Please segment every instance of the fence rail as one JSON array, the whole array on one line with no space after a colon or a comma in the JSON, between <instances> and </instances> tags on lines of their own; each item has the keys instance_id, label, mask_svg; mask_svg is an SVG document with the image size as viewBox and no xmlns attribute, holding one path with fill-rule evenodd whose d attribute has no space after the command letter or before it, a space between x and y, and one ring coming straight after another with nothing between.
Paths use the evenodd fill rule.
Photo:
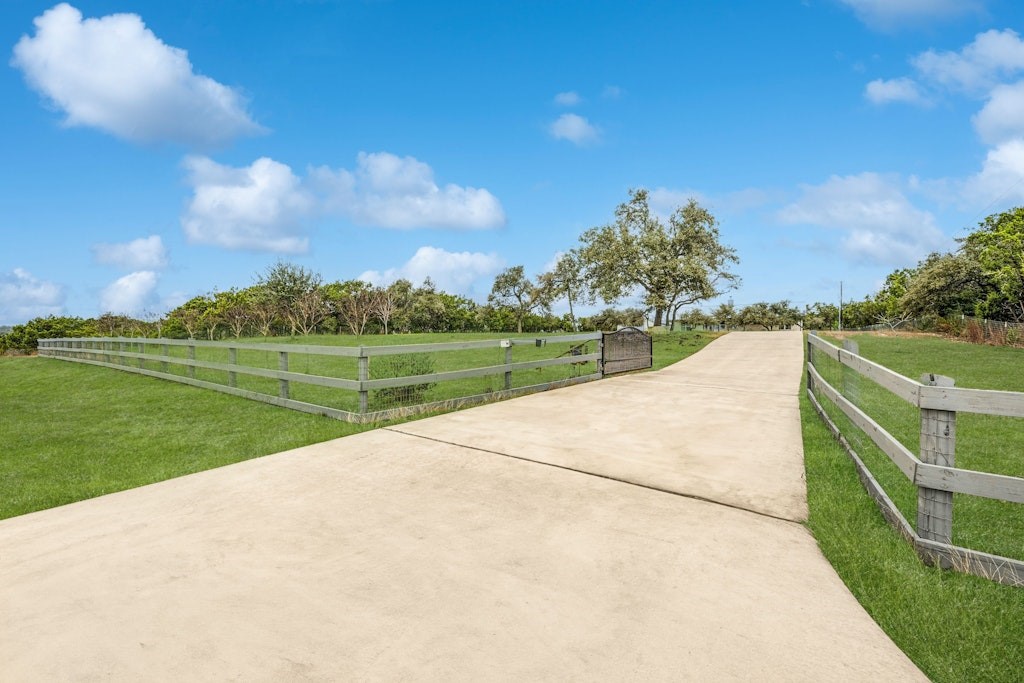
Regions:
<instances>
[{"instance_id":1,"label":"fence rail","mask_svg":"<svg viewBox=\"0 0 1024 683\"><path fill-rule=\"evenodd\" d=\"M1024 562L953 545L953 493L959 493L1015 503L1024 503L1024 478L955 468L956 414L962 412L1022 418L1024 414L1024 393L957 388L950 378L926 374L919 383L859 356L855 349L841 349L812 334L807 337L807 394L816 410L853 459L862 481L886 517L914 546L924 562L986 577L1006 584L1024 586ZM915 455L838 389L827 383L815 365L815 350L919 409L921 427L920 454ZM875 478L822 406L818 396L828 399L888 457L918 491L917 525L912 527Z\"/></svg>"},{"instance_id":2,"label":"fence rail","mask_svg":"<svg viewBox=\"0 0 1024 683\"><path fill-rule=\"evenodd\" d=\"M543 337L479 340L443 343L345 347L337 346L110 337L39 339L38 355L157 377L351 422L366 423L433 410L474 404L601 378L601 332ZM502 350L496 358L504 362L424 372L424 363L407 359L491 349ZM487 379L486 385L474 384L468 393L453 389L438 400L423 400L431 388L479 378ZM324 400L324 394L314 394L311 401L296 399L294 384L342 391L347 398ZM513 348L532 349L534 357L550 344L556 348L570 344L572 352L556 357L513 358ZM239 351L263 356L267 368L239 362ZM240 378L277 381L273 390L265 384L255 388L239 387ZM315 367L315 371L297 372L295 358ZM371 410L372 395L389 404ZM514 383L513 376L528 375L525 382ZM384 376L373 376L377 368L385 368ZM592 342L596 348L592 353L583 348ZM197 350L210 356L197 358ZM197 368L208 376L197 377ZM532 376L528 371L549 374ZM563 376L553 376L561 367Z\"/></svg>"}]
</instances>

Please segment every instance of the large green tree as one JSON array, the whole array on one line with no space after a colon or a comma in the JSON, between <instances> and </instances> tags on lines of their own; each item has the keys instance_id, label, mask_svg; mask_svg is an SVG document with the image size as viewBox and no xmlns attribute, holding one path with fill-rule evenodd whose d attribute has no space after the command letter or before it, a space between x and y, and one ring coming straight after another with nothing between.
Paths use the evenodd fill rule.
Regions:
<instances>
[{"instance_id":1,"label":"large green tree","mask_svg":"<svg viewBox=\"0 0 1024 683\"><path fill-rule=\"evenodd\" d=\"M721 244L717 219L692 199L684 206L675 209L665 224L650 210L646 189L630 190L630 199L616 208L614 224L588 229L581 237L580 257L592 289L607 303L613 303L625 295L640 294L645 306L655 312L654 325L660 325L683 306L710 299L736 287L740 279L727 268L739 261L734 249Z\"/></svg>"},{"instance_id":2,"label":"large green tree","mask_svg":"<svg viewBox=\"0 0 1024 683\"><path fill-rule=\"evenodd\" d=\"M551 291L546 281L542 278L536 284L526 277L523 265L507 268L496 276L488 300L494 307L507 307L512 310L516 320L518 334L523 332L523 319L530 313L536 310L547 312L549 308L551 299Z\"/></svg>"},{"instance_id":3,"label":"large green tree","mask_svg":"<svg viewBox=\"0 0 1024 683\"><path fill-rule=\"evenodd\" d=\"M226 291L214 293L214 302L220 318L228 328L236 339L242 336L251 323L252 317L252 307L246 291L233 288Z\"/></svg>"},{"instance_id":4,"label":"large green tree","mask_svg":"<svg viewBox=\"0 0 1024 683\"><path fill-rule=\"evenodd\" d=\"M265 289L278 312L288 323L293 336L301 329L311 329L315 324L311 325L306 312L312 307L306 305L311 297L315 299L315 294L321 287L322 277L319 273L279 259L274 265L269 267L264 273L257 275L257 284ZM298 304L303 299L303 305Z\"/></svg>"},{"instance_id":5,"label":"large green tree","mask_svg":"<svg viewBox=\"0 0 1024 683\"><path fill-rule=\"evenodd\" d=\"M875 301L878 305L878 312L876 316L876 322L887 325L894 330L914 316L905 307L905 297L917 273L917 269L909 268L903 268L890 273L882 287L875 296Z\"/></svg>"},{"instance_id":6,"label":"large green tree","mask_svg":"<svg viewBox=\"0 0 1024 683\"><path fill-rule=\"evenodd\" d=\"M1024 207L1018 207L1005 212L989 216L979 224L979 229L963 240L961 253L977 261L986 277L992 282L993 288L978 308L980 314L990 317L1020 321L1024 320Z\"/></svg>"},{"instance_id":7,"label":"large green tree","mask_svg":"<svg viewBox=\"0 0 1024 683\"><path fill-rule=\"evenodd\" d=\"M947 318L953 315L973 314L978 304L985 301L993 288L978 261L969 254L962 251L954 254L932 254L919 264L900 302L902 311L911 316L934 315Z\"/></svg>"},{"instance_id":8,"label":"large green tree","mask_svg":"<svg viewBox=\"0 0 1024 683\"><path fill-rule=\"evenodd\" d=\"M344 324L353 335L360 336L365 332L370 320L374 318L380 290L368 283L360 280L349 280L342 282L334 282L319 288L324 304L324 312L330 311L338 320Z\"/></svg>"},{"instance_id":9,"label":"large green tree","mask_svg":"<svg viewBox=\"0 0 1024 683\"><path fill-rule=\"evenodd\" d=\"M593 304L595 299L593 292L587 285L582 259L580 253L577 249L573 249L560 255L551 271L542 275L542 286L548 290L553 301L564 297L567 301L569 309L569 318L571 329L575 331L578 327L574 309L574 303Z\"/></svg>"}]
</instances>

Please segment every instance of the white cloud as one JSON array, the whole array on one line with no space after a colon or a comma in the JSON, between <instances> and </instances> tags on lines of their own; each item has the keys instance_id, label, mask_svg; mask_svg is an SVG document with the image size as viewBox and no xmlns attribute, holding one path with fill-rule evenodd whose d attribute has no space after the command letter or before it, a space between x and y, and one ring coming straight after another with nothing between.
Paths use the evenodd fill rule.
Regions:
<instances>
[{"instance_id":1,"label":"white cloud","mask_svg":"<svg viewBox=\"0 0 1024 683\"><path fill-rule=\"evenodd\" d=\"M56 283L40 280L24 269L15 268L11 273L0 273L0 323L9 324L20 324L38 316L57 315L62 314L66 293L64 287Z\"/></svg>"},{"instance_id":2,"label":"white cloud","mask_svg":"<svg viewBox=\"0 0 1024 683\"><path fill-rule=\"evenodd\" d=\"M158 277L156 273L151 271L137 271L121 277L102 290L100 297L100 311L126 315L138 315L142 313L149 307L156 303L156 288Z\"/></svg>"},{"instance_id":3,"label":"white cloud","mask_svg":"<svg viewBox=\"0 0 1024 683\"><path fill-rule=\"evenodd\" d=\"M160 235L153 235L146 238L139 238L126 243L99 243L92 246L93 256L97 263L104 265L110 265L119 267L129 270L158 270L167 267L167 252Z\"/></svg>"},{"instance_id":4,"label":"white cloud","mask_svg":"<svg viewBox=\"0 0 1024 683\"><path fill-rule=\"evenodd\" d=\"M258 159L248 167L236 168L220 165L206 157L190 156L184 162L194 194L182 219L182 226L190 242L215 245L227 248L286 253L301 253L308 250L308 239L301 234L302 222L314 209L314 200L288 166L265 157Z\"/></svg>"},{"instance_id":5,"label":"white cloud","mask_svg":"<svg viewBox=\"0 0 1024 683\"><path fill-rule=\"evenodd\" d=\"M622 88L618 86L612 85L606 85L602 91L602 97L606 99L618 99L622 96L623 92Z\"/></svg>"},{"instance_id":6,"label":"white cloud","mask_svg":"<svg viewBox=\"0 0 1024 683\"><path fill-rule=\"evenodd\" d=\"M979 0L839 0L845 5L851 8L862 22L870 27L881 30L890 30L910 24L918 24L939 19L949 19L967 14L981 12L985 6Z\"/></svg>"},{"instance_id":7,"label":"white cloud","mask_svg":"<svg viewBox=\"0 0 1024 683\"><path fill-rule=\"evenodd\" d=\"M116 14L84 20L80 11L63 2L35 18L36 36L23 36L15 46L12 65L22 70L28 84L65 113L64 125L95 127L134 142L154 142L169 141L204 147L221 144L237 136L262 132L262 128L249 117L240 93L209 78L194 73L186 51L165 44L150 31L137 14Z\"/></svg>"},{"instance_id":8,"label":"white cloud","mask_svg":"<svg viewBox=\"0 0 1024 683\"><path fill-rule=\"evenodd\" d=\"M541 270L541 273L549 273L554 270L558 263L567 252L562 250L556 252L544 265Z\"/></svg>"},{"instance_id":9,"label":"white cloud","mask_svg":"<svg viewBox=\"0 0 1024 683\"><path fill-rule=\"evenodd\" d=\"M549 126L549 132L556 139L566 139L577 145L582 146L596 142L600 136L600 130L592 124L585 118L573 113L568 113L561 116Z\"/></svg>"},{"instance_id":10,"label":"white cloud","mask_svg":"<svg viewBox=\"0 0 1024 683\"><path fill-rule=\"evenodd\" d=\"M355 170L312 167L305 179L295 175L289 166L265 157L247 167L235 168L218 164L206 157L190 156L185 161L194 194L181 221L189 241L228 248L298 254L309 250L303 226L306 220L320 216L343 216L358 224L389 228L424 228L483 229L503 226L506 219L501 203L487 190L450 184L439 188L429 165L415 159L384 153L359 153Z\"/></svg>"},{"instance_id":11,"label":"white cloud","mask_svg":"<svg viewBox=\"0 0 1024 683\"><path fill-rule=\"evenodd\" d=\"M416 285L420 284L425 278L430 277L441 290L470 296L474 294L483 294L489 291L493 278L504 266L504 261L494 253L466 252L450 252L443 249L430 246L423 246L418 249L411 259L401 266L383 271L370 270L361 274L358 279L379 285L385 285L403 277Z\"/></svg>"},{"instance_id":12,"label":"white cloud","mask_svg":"<svg viewBox=\"0 0 1024 683\"><path fill-rule=\"evenodd\" d=\"M931 251L949 247L949 241L937 227L933 215L912 205L893 180L874 173L863 173L855 176L834 176L820 185L801 185L802 195L797 201L786 206L777 215L783 223L815 225L845 232L842 245L845 252L856 259L874 263L896 265L915 262Z\"/></svg>"},{"instance_id":13,"label":"white cloud","mask_svg":"<svg viewBox=\"0 0 1024 683\"><path fill-rule=\"evenodd\" d=\"M865 89L865 98L875 104L881 105L898 102L920 105L929 105L930 101L923 93L919 85L912 79L904 77L889 80L877 79L868 83Z\"/></svg>"},{"instance_id":14,"label":"white cloud","mask_svg":"<svg viewBox=\"0 0 1024 683\"><path fill-rule=\"evenodd\" d=\"M1024 70L1024 42L1015 31L1008 29L1000 31L994 29L977 35L973 41L958 52L929 50L913 58L911 63L923 78L951 89L972 93L984 92L1005 78Z\"/></svg>"},{"instance_id":15,"label":"white cloud","mask_svg":"<svg viewBox=\"0 0 1024 683\"><path fill-rule=\"evenodd\" d=\"M976 130L986 144L997 144L1007 140L1024 136L1024 80L1010 85L1000 85L993 89L988 100L984 106L972 119Z\"/></svg>"},{"instance_id":16,"label":"white cloud","mask_svg":"<svg viewBox=\"0 0 1024 683\"><path fill-rule=\"evenodd\" d=\"M576 91L570 91L566 92L562 92L555 95L554 100L555 104L568 107L575 106L583 102L581 97Z\"/></svg>"},{"instance_id":17,"label":"white cloud","mask_svg":"<svg viewBox=\"0 0 1024 683\"><path fill-rule=\"evenodd\" d=\"M436 184L431 166L412 157L400 157L386 152L372 153L360 152L357 161L357 168L353 171L321 167L310 170L310 184L320 194L324 212L346 216L357 223L390 228L412 228L425 227L471 229L483 229L503 226L506 220L504 211L498 199L487 190L450 184L440 187Z\"/></svg>"},{"instance_id":18,"label":"white cloud","mask_svg":"<svg viewBox=\"0 0 1024 683\"><path fill-rule=\"evenodd\" d=\"M989 151L980 171L961 183L954 183L959 195L965 200L967 206L973 207L983 205L994 211L1003 210L1010 204L1024 202L1024 139L1012 139L1000 144Z\"/></svg>"}]
</instances>

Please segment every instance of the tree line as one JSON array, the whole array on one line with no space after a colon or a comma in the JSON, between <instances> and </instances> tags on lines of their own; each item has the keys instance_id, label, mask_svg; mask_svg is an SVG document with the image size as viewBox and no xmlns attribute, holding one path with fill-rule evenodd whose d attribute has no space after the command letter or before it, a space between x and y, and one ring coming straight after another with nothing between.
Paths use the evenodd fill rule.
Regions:
<instances>
[{"instance_id":1,"label":"tree line","mask_svg":"<svg viewBox=\"0 0 1024 683\"><path fill-rule=\"evenodd\" d=\"M841 310L838 304L816 302L800 310L786 301L753 304L738 310L725 303L712 312L693 310L681 314L680 319L685 325L781 329L796 325L806 329L853 329L882 325L895 329L911 321L920 329L959 333L964 315L997 321L1024 322L1024 206L986 217L973 232L957 240L959 246L951 252L930 254L915 266L896 269L888 275L878 291L857 301L843 301Z\"/></svg>"},{"instance_id":2,"label":"tree line","mask_svg":"<svg viewBox=\"0 0 1024 683\"><path fill-rule=\"evenodd\" d=\"M616 209L614 222L585 231L576 246L562 253L550 270L530 279L521 264L510 267L497 274L485 304L440 290L429 278L418 286L403 278L385 287L357 280L325 282L322 274L282 260L257 275L253 284L196 296L163 316L142 320L109 312L95 319L63 317L36 318L0 337L0 348L34 349L36 339L48 336L155 336L211 339L322 333L497 332L565 331L611 329L621 325L640 325L651 315L655 325L672 324L684 306L707 300L737 286L739 279L728 268L739 261L734 250L720 243L717 219L693 199L663 220L649 207L647 190L630 190L629 199ZM576 317L579 306L594 306L599 300L610 307L593 316ZM641 307L617 310L614 306L630 295L637 297ZM559 301L566 301L569 312L558 317L551 310Z\"/></svg>"},{"instance_id":3,"label":"tree line","mask_svg":"<svg viewBox=\"0 0 1024 683\"><path fill-rule=\"evenodd\" d=\"M944 253L932 253L914 267L896 269L887 276L883 285L874 295L844 307L844 327L857 327L882 324L894 329L914 319L920 328L955 332L963 316L973 316L997 321L1024 322L1024 206L986 217L973 232L957 240L959 246L955 250Z\"/></svg>"},{"instance_id":4,"label":"tree line","mask_svg":"<svg viewBox=\"0 0 1024 683\"><path fill-rule=\"evenodd\" d=\"M914 318L921 327L946 330L965 315L1024 323L1024 206L987 217L949 253L933 253L914 267L893 270L877 293L842 305L817 302L800 310L788 301L754 303L739 309L727 302L708 312L688 307L719 296L737 286L740 280L729 268L739 260L734 250L721 244L715 217L692 200L662 221L648 206L648 193L640 188L616 209L613 223L584 231L575 247L564 252L549 271L528 279L521 264L498 273L485 304L440 290L428 279L418 286L404 279L383 287L356 280L325 282L320 274L281 260L258 275L251 286L197 296L165 315L141 319L107 312L97 318L51 316L32 320L0 335L0 353L10 349L33 350L38 338L72 336L138 336L217 339L228 337L351 333L564 331L609 329L653 319L654 325L735 328L785 329L795 325L808 329L832 329L853 328L882 324L895 328ZM593 306L599 301L613 305L592 316L576 317L579 306ZM626 296L636 296L639 307L618 309L613 306ZM567 302L568 313L557 317L551 310L558 301Z\"/></svg>"}]
</instances>

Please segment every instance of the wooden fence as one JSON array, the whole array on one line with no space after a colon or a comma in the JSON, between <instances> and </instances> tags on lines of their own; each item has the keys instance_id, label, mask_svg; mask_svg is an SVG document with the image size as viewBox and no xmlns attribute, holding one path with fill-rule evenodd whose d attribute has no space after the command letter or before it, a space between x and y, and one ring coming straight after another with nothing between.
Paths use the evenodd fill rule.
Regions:
<instances>
[{"instance_id":1,"label":"wooden fence","mask_svg":"<svg viewBox=\"0 0 1024 683\"><path fill-rule=\"evenodd\" d=\"M523 339L499 339L430 344L344 347L340 346L229 342L113 337L57 338L38 340L38 355L122 370L197 386L297 410L357 423L375 422L401 416L485 402L601 378L600 349L588 354L583 347L591 342L600 346L601 332ZM504 349L504 362L496 365L455 369L449 371L376 378L371 378L371 359L462 351L487 348ZM443 400L371 410L370 401L371 392L395 392L405 388L411 396L415 388L479 377L495 377L495 387L476 394L447 398ZM358 393L358 409L349 410L296 399L292 396L294 383ZM355 378L296 372L292 359L301 355L320 358L349 359ZM591 362L596 371L560 379L517 386L513 386L513 373L554 367L587 368ZM513 362L513 347L545 347L548 343L573 346L561 356ZM277 369L238 363L239 351L277 355ZM238 387L240 376L277 380L276 393ZM196 349L216 349L218 353L227 352L226 362L196 359ZM223 382L197 378L196 369L214 372ZM183 349L184 355L174 355L170 349Z\"/></svg>"},{"instance_id":2,"label":"wooden fence","mask_svg":"<svg viewBox=\"0 0 1024 683\"><path fill-rule=\"evenodd\" d=\"M955 466L956 414L961 412L1024 418L1024 393L956 388L951 378L926 374L919 383L859 356L855 349L841 349L812 334L807 337L807 393L816 410L842 444L856 465L860 478L888 521L910 541L923 561L1017 586L1024 586L1024 562L953 545L953 494L958 493L1024 504L1024 478L960 469ZM819 374L814 362L815 350L841 364L846 372L852 372L871 381L920 410L920 447L918 456L913 453ZM911 526L822 407L818 396L827 398L882 451L918 489L916 528Z\"/></svg>"}]
</instances>

